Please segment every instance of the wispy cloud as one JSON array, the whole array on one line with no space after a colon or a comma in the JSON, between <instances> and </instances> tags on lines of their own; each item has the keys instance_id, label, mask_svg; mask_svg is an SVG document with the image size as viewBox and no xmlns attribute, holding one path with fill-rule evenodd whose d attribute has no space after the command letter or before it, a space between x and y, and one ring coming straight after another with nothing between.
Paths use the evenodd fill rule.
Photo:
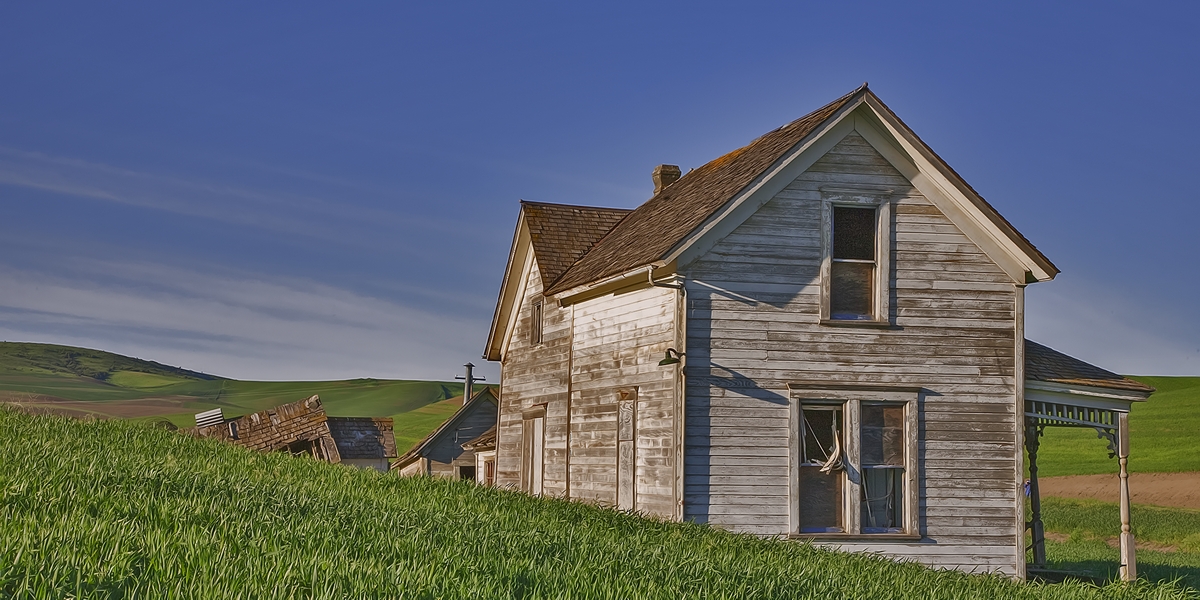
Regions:
<instances>
[{"instance_id":1,"label":"wispy cloud","mask_svg":"<svg viewBox=\"0 0 1200 600\"><path fill-rule=\"evenodd\" d=\"M1182 318L1178 310L1155 310L1153 298L1129 298L1119 287L1084 281L1064 279L1056 282L1030 286L1026 303L1027 311L1026 333L1029 338L1107 369L1126 374L1165 375L1200 375L1200 334L1195 325Z\"/></svg>"},{"instance_id":2,"label":"wispy cloud","mask_svg":"<svg viewBox=\"0 0 1200 600\"><path fill-rule=\"evenodd\" d=\"M232 377L258 379L320 379L366 377L447 379L467 360L477 358L487 323L426 312L393 302L305 280L274 278L255 274L188 270L156 264L77 261L54 275L0 266L0 339L31 340L91 346Z\"/></svg>"},{"instance_id":3,"label":"wispy cloud","mask_svg":"<svg viewBox=\"0 0 1200 600\"><path fill-rule=\"evenodd\" d=\"M408 215L329 198L300 194L284 189L258 189L215 182L196 177L183 177L124 168L102 163L0 146L0 183L128 206L321 239L353 240L357 236L348 236L331 226L337 223L388 227L391 231L434 231L449 234L462 230L461 222ZM327 183L341 186L360 194L364 192L361 185L332 178L320 178ZM317 176L291 171L286 177L310 180ZM396 190L371 189L377 196L396 195Z\"/></svg>"}]
</instances>

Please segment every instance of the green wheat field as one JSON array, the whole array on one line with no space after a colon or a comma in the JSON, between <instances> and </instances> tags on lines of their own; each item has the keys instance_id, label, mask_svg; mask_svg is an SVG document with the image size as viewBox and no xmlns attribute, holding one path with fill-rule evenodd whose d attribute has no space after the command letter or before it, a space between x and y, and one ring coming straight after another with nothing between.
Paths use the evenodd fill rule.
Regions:
<instances>
[{"instance_id":1,"label":"green wheat field","mask_svg":"<svg viewBox=\"0 0 1200 600\"><path fill-rule=\"evenodd\" d=\"M1109 597L1200 598L1200 511L1135 505L1133 521L1139 544L1139 575L1154 585L1096 588L1085 584L1018 586L996 580L933 572L736 536L689 525L667 525L607 511L441 481L406 480L194 441L150 426L164 422L191 426L194 412L220 407L231 417L319 394L331 415L393 417L401 452L438 426L461 405L462 383L365 379L315 382L242 382L105 352L65 346L0 342L0 403L14 404L23 413L89 418L79 421L4 411L0 417L0 598L124 597L470 597L473 589L482 597L683 597L691 589L696 597ZM1133 472L1200 472L1200 377L1136 377L1160 390L1131 413ZM1076 573L1090 580L1116 579L1117 506L1113 503L1045 498L1048 568ZM1039 454L1042 476L1116 472L1116 462L1091 430L1048 429ZM835 576L863 568L903 582L914 592L901 594L876 582L824 580L824 568ZM635 558L652 568L681 569L690 575L645 574L617 563ZM621 549L620 538L633 536L648 547ZM591 553L574 546L591 544L605 552Z\"/></svg>"},{"instance_id":2,"label":"green wheat field","mask_svg":"<svg viewBox=\"0 0 1200 600\"><path fill-rule=\"evenodd\" d=\"M1199 598L1195 592L1171 583L1110 584L1099 588L1085 583L1023 584L999 577L936 571L868 556L820 550L804 544L736 535L693 524L667 523L579 503L537 498L462 482L428 478L403 478L278 454L260 454L210 440L197 440L142 423L117 420L84 421L49 415L36 416L0 408L0 598L50 598L792 598L1000 598Z\"/></svg>"}]
</instances>

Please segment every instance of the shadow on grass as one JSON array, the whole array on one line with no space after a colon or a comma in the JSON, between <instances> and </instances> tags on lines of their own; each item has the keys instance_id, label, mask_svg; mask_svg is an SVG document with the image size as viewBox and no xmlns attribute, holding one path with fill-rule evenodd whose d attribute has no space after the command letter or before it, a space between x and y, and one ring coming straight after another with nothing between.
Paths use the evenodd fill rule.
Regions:
<instances>
[{"instance_id":1,"label":"shadow on grass","mask_svg":"<svg viewBox=\"0 0 1200 600\"><path fill-rule=\"evenodd\" d=\"M1117 580L1119 576L1119 552L1103 543L1091 540L1059 542L1047 542L1047 568L1050 572L1048 580L1074 576L1084 581L1103 582ZM1137 574L1139 580L1154 582L1176 582L1200 592L1200 553L1140 551L1137 556Z\"/></svg>"}]
</instances>

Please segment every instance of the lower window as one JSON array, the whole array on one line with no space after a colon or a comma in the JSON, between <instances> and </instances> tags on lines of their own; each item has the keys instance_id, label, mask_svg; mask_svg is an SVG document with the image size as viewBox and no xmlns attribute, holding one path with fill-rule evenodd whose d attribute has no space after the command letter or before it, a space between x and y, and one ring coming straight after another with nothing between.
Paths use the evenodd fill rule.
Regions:
<instances>
[{"instance_id":1,"label":"lower window","mask_svg":"<svg viewBox=\"0 0 1200 600\"><path fill-rule=\"evenodd\" d=\"M463 480L475 481L476 477L476 467L472 466L460 466L458 469L458 479Z\"/></svg>"},{"instance_id":2,"label":"lower window","mask_svg":"<svg viewBox=\"0 0 1200 600\"><path fill-rule=\"evenodd\" d=\"M904 531L905 485L905 406L869 403L862 403L860 411L860 444L859 448L861 477L861 532L866 533L896 533Z\"/></svg>"},{"instance_id":3,"label":"lower window","mask_svg":"<svg viewBox=\"0 0 1200 600\"><path fill-rule=\"evenodd\" d=\"M909 513L915 505L908 481L908 460L910 452L915 452L915 431L909 431L907 403L870 401L853 399L838 401L804 400L799 404L798 419L795 516L798 520L792 530L802 534L876 534L909 532Z\"/></svg>"}]
</instances>

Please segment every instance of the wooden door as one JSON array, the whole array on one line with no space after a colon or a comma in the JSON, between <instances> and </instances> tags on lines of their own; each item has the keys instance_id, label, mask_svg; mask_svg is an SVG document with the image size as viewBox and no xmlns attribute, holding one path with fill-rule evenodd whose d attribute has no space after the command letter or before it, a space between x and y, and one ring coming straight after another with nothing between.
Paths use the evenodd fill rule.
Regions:
<instances>
[{"instance_id":1,"label":"wooden door","mask_svg":"<svg viewBox=\"0 0 1200 600\"><path fill-rule=\"evenodd\" d=\"M635 508L636 497L636 390L623 390L618 392L617 447L617 508L621 510L631 510Z\"/></svg>"}]
</instances>

